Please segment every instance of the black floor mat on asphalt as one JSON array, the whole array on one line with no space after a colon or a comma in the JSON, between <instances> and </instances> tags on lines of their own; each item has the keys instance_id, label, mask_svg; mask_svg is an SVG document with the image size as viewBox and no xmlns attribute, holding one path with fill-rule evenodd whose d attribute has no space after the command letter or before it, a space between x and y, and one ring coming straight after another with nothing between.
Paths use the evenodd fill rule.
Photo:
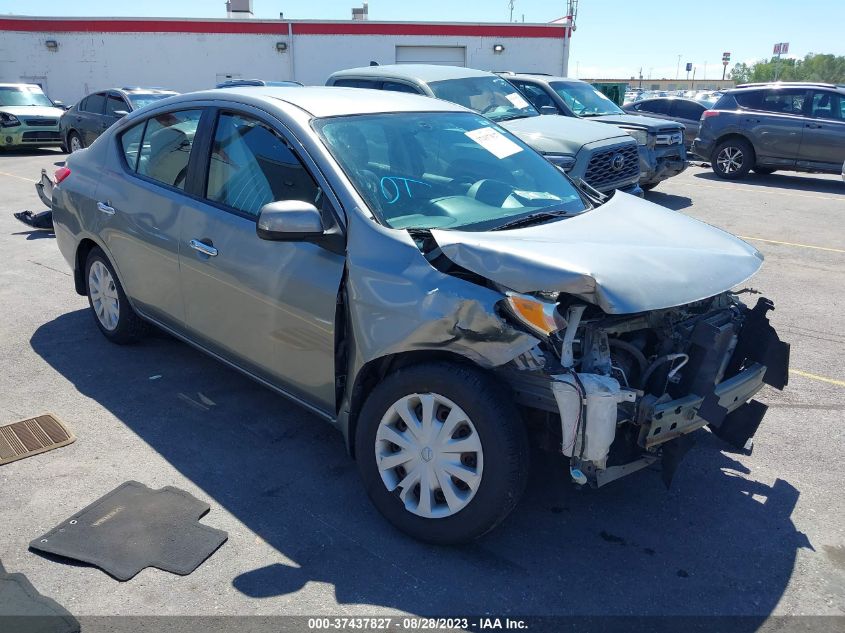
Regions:
<instances>
[{"instance_id":1,"label":"black floor mat on asphalt","mask_svg":"<svg viewBox=\"0 0 845 633\"><path fill-rule=\"evenodd\" d=\"M199 519L209 511L210 506L186 492L170 486L155 491L138 482L128 481L29 544L31 548L60 556L93 564L120 581L128 580L145 568L150 566L181 575L190 574L228 539L227 533L198 523Z\"/></svg>"},{"instance_id":2,"label":"black floor mat on asphalt","mask_svg":"<svg viewBox=\"0 0 845 633\"><path fill-rule=\"evenodd\" d=\"M80 629L79 622L67 611L53 600L40 594L23 574L15 573L6 573L0 563L0 631L19 633L78 633Z\"/></svg>"}]
</instances>

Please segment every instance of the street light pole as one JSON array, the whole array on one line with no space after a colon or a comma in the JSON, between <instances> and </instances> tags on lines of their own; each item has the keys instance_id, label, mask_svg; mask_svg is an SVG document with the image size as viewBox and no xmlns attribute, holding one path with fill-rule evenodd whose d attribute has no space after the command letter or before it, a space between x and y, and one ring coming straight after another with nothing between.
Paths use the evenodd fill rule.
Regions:
<instances>
[{"instance_id":1,"label":"street light pole","mask_svg":"<svg viewBox=\"0 0 845 633\"><path fill-rule=\"evenodd\" d=\"M680 53L678 56L678 60L676 68L676 82L679 78L679 73L680 61L682 56Z\"/></svg>"}]
</instances>

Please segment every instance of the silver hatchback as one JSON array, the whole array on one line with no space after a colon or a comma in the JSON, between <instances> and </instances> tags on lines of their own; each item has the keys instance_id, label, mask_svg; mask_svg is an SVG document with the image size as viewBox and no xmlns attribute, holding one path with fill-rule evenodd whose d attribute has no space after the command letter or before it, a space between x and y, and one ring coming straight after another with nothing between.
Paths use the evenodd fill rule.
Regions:
<instances>
[{"instance_id":1,"label":"silver hatchback","mask_svg":"<svg viewBox=\"0 0 845 633\"><path fill-rule=\"evenodd\" d=\"M114 343L135 343L152 323L298 403L341 429L373 503L397 528L435 544L467 541L492 529L515 507L526 483L531 441L560 453L568 466L560 479L596 487L662 460L668 481L686 448L688 434L705 426L734 445L745 446L763 417L765 406L751 399L764 383L785 386L789 346L779 341L766 317L770 301L749 309L729 290L758 271L763 258L755 249L727 233L621 192L608 201L586 186L581 190L559 169L494 122L454 104L419 96L352 89L255 87L211 91L173 97L126 116L85 149L70 155L52 195L57 244L74 272L76 290L88 297L97 327Z\"/></svg>"}]
</instances>

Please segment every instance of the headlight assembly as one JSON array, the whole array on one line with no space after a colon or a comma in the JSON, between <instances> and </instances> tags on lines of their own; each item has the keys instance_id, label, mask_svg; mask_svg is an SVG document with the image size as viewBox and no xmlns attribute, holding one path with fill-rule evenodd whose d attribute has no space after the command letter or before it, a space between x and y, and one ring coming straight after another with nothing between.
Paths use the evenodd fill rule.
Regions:
<instances>
[{"instance_id":1,"label":"headlight assembly","mask_svg":"<svg viewBox=\"0 0 845 633\"><path fill-rule=\"evenodd\" d=\"M524 325L533 331L545 337L565 327L565 319L558 313L556 301L540 299L534 296L507 291L505 303L509 312Z\"/></svg>"},{"instance_id":2,"label":"headlight assembly","mask_svg":"<svg viewBox=\"0 0 845 633\"><path fill-rule=\"evenodd\" d=\"M640 129L622 128L637 141L638 145L649 145L649 133L645 130Z\"/></svg>"},{"instance_id":3,"label":"headlight assembly","mask_svg":"<svg viewBox=\"0 0 845 633\"><path fill-rule=\"evenodd\" d=\"M13 127L21 125L20 120L15 116L11 114L5 113L0 112L0 124L3 127Z\"/></svg>"},{"instance_id":4,"label":"headlight assembly","mask_svg":"<svg viewBox=\"0 0 845 633\"><path fill-rule=\"evenodd\" d=\"M562 169L566 172L570 171L577 161L574 156L562 154L544 154L544 156L549 162Z\"/></svg>"}]
</instances>

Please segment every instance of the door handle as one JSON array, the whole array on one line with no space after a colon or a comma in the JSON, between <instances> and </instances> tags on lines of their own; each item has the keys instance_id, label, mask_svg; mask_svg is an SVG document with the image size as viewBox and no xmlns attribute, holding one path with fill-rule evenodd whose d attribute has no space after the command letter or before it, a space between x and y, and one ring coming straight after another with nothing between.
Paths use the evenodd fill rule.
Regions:
<instances>
[{"instance_id":1,"label":"door handle","mask_svg":"<svg viewBox=\"0 0 845 633\"><path fill-rule=\"evenodd\" d=\"M218 249L211 244L206 243L200 240L193 239L189 241L189 246L193 249L201 253L210 257L214 257L218 255Z\"/></svg>"},{"instance_id":2,"label":"door handle","mask_svg":"<svg viewBox=\"0 0 845 633\"><path fill-rule=\"evenodd\" d=\"M822 127L822 125L821 124L809 123L810 124L806 124L806 127L813 129L821 129Z\"/></svg>"},{"instance_id":3,"label":"door handle","mask_svg":"<svg viewBox=\"0 0 845 633\"><path fill-rule=\"evenodd\" d=\"M115 209L107 204L102 202L97 202L97 209L102 212L108 215L115 215Z\"/></svg>"}]
</instances>

